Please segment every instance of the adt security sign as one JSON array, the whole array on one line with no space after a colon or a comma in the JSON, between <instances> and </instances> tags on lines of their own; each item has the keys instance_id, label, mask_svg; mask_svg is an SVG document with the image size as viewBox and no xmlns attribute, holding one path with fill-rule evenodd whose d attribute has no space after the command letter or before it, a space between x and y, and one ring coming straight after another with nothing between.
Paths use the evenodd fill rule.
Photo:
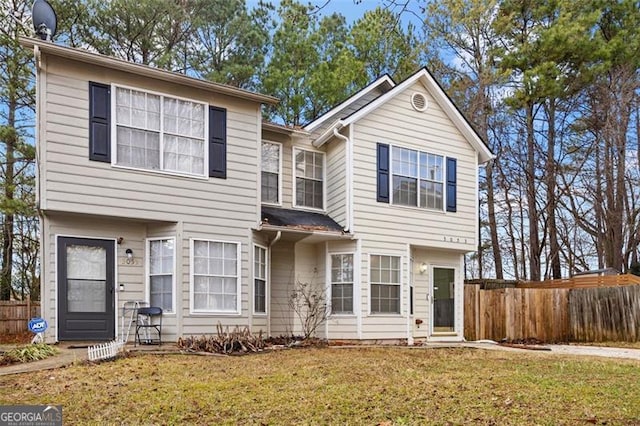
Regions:
<instances>
[{"instance_id":1,"label":"adt security sign","mask_svg":"<svg viewBox=\"0 0 640 426\"><path fill-rule=\"evenodd\" d=\"M40 343L44 342L44 333L48 326L47 321L41 318L32 318L28 323L28 327L30 331L34 333L34 336L31 343Z\"/></svg>"},{"instance_id":2,"label":"adt security sign","mask_svg":"<svg viewBox=\"0 0 640 426\"><path fill-rule=\"evenodd\" d=\"M48 326L47 321L41 318L33 318L29 321L28 326L29 330L34 333L42 333L46 330Z\"/></svg>"}]
</instances>

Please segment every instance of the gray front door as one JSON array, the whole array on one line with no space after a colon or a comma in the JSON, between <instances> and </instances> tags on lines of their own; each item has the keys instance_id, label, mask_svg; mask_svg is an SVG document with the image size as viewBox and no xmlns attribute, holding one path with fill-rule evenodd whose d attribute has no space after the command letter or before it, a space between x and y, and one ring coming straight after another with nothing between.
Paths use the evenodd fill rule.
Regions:
<instances>
[{"instance_id":1,"label":"gray front door","mask_svg":"<svg viewBox=\"0 0 640 426\"><path fill-rule=\"evenodd\" d=\"M114 284L115 267L114 256L115 246L114 241L110 240L64 237L58 237L58 256L57 260L58 270L58 340L111 340L115 338L115 313Z\"/></svg>"}]
</instances>

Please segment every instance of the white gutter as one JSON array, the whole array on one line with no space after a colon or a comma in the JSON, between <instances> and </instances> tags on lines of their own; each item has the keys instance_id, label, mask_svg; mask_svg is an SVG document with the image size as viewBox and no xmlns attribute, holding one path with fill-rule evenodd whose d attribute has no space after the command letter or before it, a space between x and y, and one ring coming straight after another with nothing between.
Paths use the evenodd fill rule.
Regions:
<instances>
[{"instance_id":1,"label":"white gutter","mask_svg":"<svg viewBox=\"0 0 640 426\"><path fill-rule=\"evenodd\" d=\"M349 232L351 225L350 209L351 201L351 182L350 175L351 167L350 169L351 159L351 145L349 137L343 135L339 133L338 129L334 126L333 131L334 136L341 139L345 142L346 159L345 170L345 193L346 198L345 209L345 221L344 232Z\"/></svg>"}]
</instances>

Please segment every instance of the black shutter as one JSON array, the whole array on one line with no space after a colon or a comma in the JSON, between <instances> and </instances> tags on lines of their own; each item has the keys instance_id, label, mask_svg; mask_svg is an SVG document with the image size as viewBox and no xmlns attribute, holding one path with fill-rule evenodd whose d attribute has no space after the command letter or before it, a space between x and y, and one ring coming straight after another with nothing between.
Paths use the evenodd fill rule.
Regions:
<instances>
[{"instance_id":1,"label":"black shutter","mask_svg":"<svg viewBox=\"0 0 640 426\"><path fill-rule=\"evenodd\" d=\"M209 176L213 177L226 179L226 109L211 106L209 109Z\"/></svg>"},{"instance_id":2,"label":"black shutter","mask_svg":"<svg viewBox=\"0 0 640 426\"><path fill-rule=\"evenodd\" d=\"M390 161L389 156L389 145L378 143L377 146L377 201L380 202L389 203L389 165Z\"/></svg>"},{"instance_id":3,"label":"black shutter","mask_svg":"<svg viewBox=\"0 0 640 426\"><path fill-rule=\"evenodd\" d=\"M110 117L111 109L110 102L110 86L89 81L89 160L111 163Z\"/></svg>"},{"instance_id":4,"label":"black shutter","mask_svg":"<svg viewBox=\"0 0 640 426\"><path fill-rule=\"evenodd\" d=\"M457 212L457 191L456 187L457 183L457 173L456 169L457 165L457 161L455 158L451 158L447 157L446 171L447 177L447 212Z\"/></svg>"}]
</instances>

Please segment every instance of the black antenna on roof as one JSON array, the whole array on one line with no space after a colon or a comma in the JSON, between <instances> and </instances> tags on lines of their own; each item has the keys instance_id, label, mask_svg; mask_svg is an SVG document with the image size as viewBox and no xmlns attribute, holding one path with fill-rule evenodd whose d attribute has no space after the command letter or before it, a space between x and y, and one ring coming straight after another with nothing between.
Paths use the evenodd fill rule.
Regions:
<instances>
[{"instance_id":1,"label":"black antenna on roof","mask_svg":"<svg viewBox=\"0 0 640 426\"><path fill-rule=\"evenodd\" d=\"M57 26L57 17L55 12L51 5L45 0L35 0L32 7L32 19L34 28L36 33L40 38L42 40L47 41L51 41L56 32Z\"/></svg>"}]
</instances>

